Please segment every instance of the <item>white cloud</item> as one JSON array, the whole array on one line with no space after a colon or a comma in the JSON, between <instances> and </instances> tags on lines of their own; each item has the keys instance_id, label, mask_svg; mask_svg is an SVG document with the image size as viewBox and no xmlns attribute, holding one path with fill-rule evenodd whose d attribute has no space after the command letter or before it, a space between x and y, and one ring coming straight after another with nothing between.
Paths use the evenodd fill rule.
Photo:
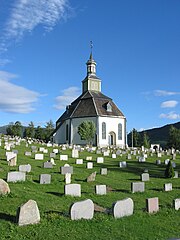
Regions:
<instances>
[{"instance_id":1,"label":"white cloud","mask_svg":"<svg viewBox=\"0 0 180 240\"><path fill-rule=\"evenodd\" d=\"M28 113L34 111L35 109L32 105L37 102L39 97L41 95L37 92L32 91L20 86L14 84L10 82L11 79L19 77L17 75L9 73L10 72L0 71L0 111L4 112L19 113Z\"/></svg>"},{"instance_id":2,"label":"white cloud","mask_svg":"<svg viewBox=\"0 0 180 240\"><path fill-rule=\"evenodd\" d=\"M56 109L61 110L65 110L66 106L69 105L70 105L70 103L74 101L80 94L80 89L76 87L71 87L66 89L65 88L62 92L62 95L59 96L55 98L56 104L54 106Z\"/></svg>"},{"instance_id":3,"label":"white cloud","mask_svg":"<svg viewBox=\"0 0 180 240\"><path fill-rule=\"evenodd\" d=\"M167 114L162 113L162 115L161 113L159 117L161 118L165 118L169 119L174 120L180 119L180 114L178 114L174 112L171 112Z\"/></svg>"},{"instance_id":4,"label":"white cloud","mask_svg":"<svg viewBox=\"0 0 180 240\"><path fill-rule=\"evenodd\" d=\"M163 90L154 90L154 95L157 96L166 96L179 95L180 93L180 92L174 92Z\"/></svg>"},{"instance_id":5,"label":"white cloud","mask_svg":"<svg viewBox=\"0 0 180 240\"><path fill-rule=\"evenodd\" d=\"M66 19L68 15L70 8L68 4L68 0L14 0L14 4L10 6L13 6L7 11L10 11L9 17L4 25L4 30L1 29L0 46L0 52L2 53L8 50L9 46L11 45L12 41L21 39L26 32L33 32L34 28L40 25L47 31L53 30L52 29L60 19Z\"/></svg>"},{"instance_id":6,"label":"white cloud","mask_svg":"<svg viewBox=\"0 0 180 240\"><path fill-rule=\"evenodd\" d=\"M175 106L179 103L178 102L174 100L172 100L163 102L162 101L161 108L172 108L177 107Z\"/></svg>"}]
</instances>

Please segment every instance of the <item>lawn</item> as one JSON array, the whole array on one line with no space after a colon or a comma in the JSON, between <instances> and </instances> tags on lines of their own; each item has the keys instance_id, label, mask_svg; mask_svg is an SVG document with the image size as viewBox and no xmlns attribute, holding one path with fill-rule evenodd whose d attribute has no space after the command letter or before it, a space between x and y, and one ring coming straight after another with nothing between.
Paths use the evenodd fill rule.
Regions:
<instances>
[{"instance_id":1,"label":"lawn","mask_svg":"<svg viewBox=\"0 0 180 240\"><path fill-rule=\"evenodd\" d=\"M104 157L105 160L103 164L97 164L96 159L99 155L85 151L81 152L79 157L84 159L83 165L75 165L75 159L71 158L71 150L62 151L59 146L60 154L68 154L70 160L66 161L59 161L59 154L56 155L55 161L56 165L51 169L43 169L43 162L49 160L49 153L52 152L52 147L48 147L48 154L44 154L44 160L34 160L34 152L31 157L23 155L25 151L31 151L31 148L25 146L25 142L22 142L20 146L15 147L18 151L17 167L8 167L3 143L0 149L0 178L7 180L7 173L10 171L17 171L20 164L31 164L32 168L31 172L27 174L27 179L25 182L9 183L11 193L7 196L0 197L0 239L16 239L20 240L27 239L32 239L36 240L41 239L91 239L107 239L140 240L153 239L164 240L172 238L180 238L180 213L173 208L173 199L180 198L180 179L164 179L164 173L165 169L164 160L172 156L162 156L160 165L155 165L156 155L147 158L146 162L140 164L134 155L131 160L127 160L127 155L119 156L115 159L108 157ZM92 220L85 220L71 221L69 214L70 206L75 202L87 199L90 199L99 206L110 209L113 203L128 197L133 199L135 208L132 216L126 217L119 219L115 219L112 214L107 214L96 211ZM16 212L19 206L31 199L36 201L40 210L41 220L39 224L19 227L16 222ZM60 169L66 162L74 167L74 173L72 176L72 183L81 183L82 197L72 197L64 195L64 176L60 174ZM150 181L145 183L145 192L141 193L131 193L131 182L140 181L140 175L145 169L149 169ZM160 211L155 214L148 214L146 211L146 198L159 197ZM109 189L107 195L101 196L95 194L95 184L106 184ZM51 184L39 184L39 175L43 173L48 173L52 175ZM93 156L94 169L86 169L87 160L85 160L86 156ZM86 178L95 170L97 173L95 182L86 183ZM168 193L163 190L164 183L172 183L174 189ZM176 170L180 172L180 155L176 155ZM128 168L119 168L119 161L127 161ZM103 167L108 169L108 175L100 175L100 169ZM32 144L39 147L39 144Z\"/></svg>"}]
</instances>

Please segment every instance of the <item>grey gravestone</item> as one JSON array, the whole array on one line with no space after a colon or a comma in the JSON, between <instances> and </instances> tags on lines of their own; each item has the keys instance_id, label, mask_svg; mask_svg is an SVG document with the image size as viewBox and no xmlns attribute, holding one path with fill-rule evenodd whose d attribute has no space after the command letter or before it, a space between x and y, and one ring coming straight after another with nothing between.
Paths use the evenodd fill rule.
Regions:
<instances>
[{"instance_id":1,"label":"grey gravestone","mask_svg":"<svg viewBox=\"0 0 180 240\"><path fill-rule=\"evenodd\" d=\"M172 162L172 167L175 168L176 167L176 163L174 162Z\"/></svg>"},{"instance_id":2,"label":"grey gravestone","mask_svg":"<svg viewBox=\"0 0 180 240\"><path fill-rule=\"evenodd\" d=\"M40 177L40 184L50 184L51 182L51 175L49 174L41 174Z\"/></svg>"},{"instance_id":3,"label":"grey gravestone","mask_svg":"<svg viewBox=\"0 0 180 240\"><path fill-rule=\"evenodd\" d=\"M174 178L178 178L178 171L174 171Z\"/></svg>"},{"instance_id":4,"label":"grey gravestone","mask_svg":"<svg viewBox=\"0 0 180 240\"><path fill-rule=\"evenodd\" d=\"M53 166L52 162L48 161L46 162L44 162L43 167L46 168L51 168L49 169L53 168Z\"/></svg>"},{"instance_id":5,"label":"grey gravestone","mask_svg":"<svg viewBox=\"0 0 180 240\"><path fill-rule=\"evenodd\" d=\"M79 151L77 149L73 149L72 152L72 158L79 158Z\"/></svg>"},{"instance_id":6,"label":"grey gravestone","mask_svg":"<svg viewBox=\"0 0 180 240\"><path fill-rule=\"evenodd\" d=\"M102 157L97 157L97 163L104 163L104 158Z\"/></svg>"},{"instance_id":7,"label":"grey gravestone","mask_svg":"<svg viewBox=\"0 0 180 240\"><path fill-rule=\"evenodd\" d=\"M88 199L86 200L74 203L71 207L70 211L71 219L71 220L88 219L92 219L94 215L94 204L92 200Z\"/></svg>"},{"instance_id":8,"label":"grey gravestone","mask_svg":"<svg viewBox=\"0 0 180 240\"><path fill-rule=\"evenodd\" d=\"M139 192L144 192L145 188L145 183L143 182L132 182L131 185L131 189L132 193Z\"/></svg>"},{"instance_id":9,"label":"grey gravestone","mask_svg":"<svg viewBox=\"0 0 180 240\"><path fill-rule=\"evenodd\" d=\"M65 186L65 195L76 196L81 197L81 185L79 184L68 184L66 185Z\"/></svg>"},{"instance_id":10,"label":"grey gravestone","mask_svg":"<svg viewBox=\"0 0 180 240\"><path fill-rule=\"evenodd\" d=\"M10 189L8 183L6 182L2 179L0 179L0 195L5 195L10 193Z\"/></svg>"},{"instance_id":11,"label":"grey gravestone","mask_svg":"<svg viewBox=\"0 0 180 240\"><path fill-rule=\"evenodd\" d=\"M39 210L37 204L34 200L29 200L29 201L22 205L17 211L17 221L19 226L22 226L32 224L36 224L40 222L40 215Z\"/></svg>"},{"instance_id":12,"label":"grey gravestone","mask_svg":"<svg viewBox=\"0 0 180 240\"><path fill-rule=\"evenodd\" d=\"M127 165L126 161L121 161L123 162L119 162L119 167L122 168L126 168L127 166Z\"/></svg>"},{"instance_id":13,"label":"grey gravestone","mask_svg":"<svg viewBox=\"0 0 180 240\"><path fill-rule=\"evenodd\" d=\"M65 161L69 160L68 159L68 155L60 155L60 160Z\"/></svg>"},{"instance_id":14,"label":"grey gravestone","mask_svg":"<svg viewBox=\"0 0 180 240\"><path fill-rule=\"evenodd\" d=\"M93 162L88 162L87 165L87 169L93 169Z\"/></svg>"},{"instance_id":15,"label":"grey gravestone","mask_svg":"<svg viewBox=\"0 0 180 240\"><path fill-rule=\"evenodd\" d=\"M149 181L149 174L148 173L144 173L142 174L141 175L141 181L145 182L143 181Z\"/></svg>"},{"instance_id":16,"label":"grey gravestone","mask_svg":"<svg viewBox=\"0 0 180 240\"><path fill-rule=\"evenodd\" d=\"M158 197L153 197L155 198L150 198L146 199L146 208L148 213L154 213L159 211L159 201Z\"/></svg>"},{"instance_id":17,"label":"grey gravestone","mask_svg":"<svg viewBox=\"0 0 180 240\"><path fill-rule=\"evenodd\" d=\"M156 165L160 165L161 164L161 160L156 160Z\"/></svg>"},{"instance_id":18,"label":"grey gravestone","mask_svg":"<svg viewBox=\"0 0 180 240\"><path fill-rule=\"evenodd\" d=\"M95 181L96 176L96 172L93 172L89 177L88 175L87 182L91 182Z\"/></svg>"},{"instance_id":19,"label":"grey gravestone","mask_svg":"<svg viewBox=\"0 0 180 240\"><path fill-rule=\"evenodd\" d=\"M168 165L168 164L170 160L169 159L165 159L167 160L164 160L164 164L167 165Z\"/></svg>"},{"instance_id":20,"label":"grey gravestone","mask_svg":"<svg viewBox=\"0 0 180 240\"><path fill-rule=\"evenodd\" d=\"M55 158L56 157L56 153L50 153L50 158Z\"/></svg>"},{"instance_id":21,"label":"grey gravestone","mask_svg":"<svg viewBox=\"0 0 180 240\"><path fill-rule=\"evenodd\" d=\"M96 194L99 195L106 195L106 185L96 185L95 188Z\"/></svg>"},{"instance_id":22,"label":"grey gravestone","mask_svg":"<svg viewBox=\"0 0 180 240\"><path fill-rule=\"evenodd\" d=\"M179 210L180 208L180 198L178 199L174 199L173 203L175 210Z\"/></svg>"},{"instance_id":23,"label":"grey gravestone","mask_svg":"<svg viewBox=\"0 0 180 240\"><path fill-rule=\"evenodd\" d=\"M9 159L8 164L10 166L16 166L17 164L17 157L12 157L14 158Z\"/></svg>"},{"instance_id":24,"label":"grey gravestone","mask_svg":"<svg viewBox=\"0 0 180 240\"><path fill-rule=\"evenodd\" d=\"M31 172L31 165L29 164L25 165L20 165L19 167L19 171L22 172Z\"/></svg>"},{"instance_id":25,"label":"grey gravestone","mask_svg":"<svg viewBox=\"0 0 180 240\"><path fill-rule=\"evenodd\" d=\"M83 164L83 159L76 159L76 164L79 165Z\"/></svg>"},{"instance_id":26,"label":"grey gravestone","mask_svg":"<svg viewBox=\"0 0 180 240\"><path fill-rule=\"evenodd\" d=\"M101 175L107 175L107 168L101 168Z\"/></svg>"},{"instance_id":27,"label":"grey gravestone","mask_svg":"<svg viewBox=\"0 0 180 240\"><path fill-rule=\"evenodd\" d=\"M15 149L11 151L14 152L12 153L18 154L18 150Z\"/></svg>"},{"instance_id":28,"label":"grey gravestone","mask_svg":"<svg viewBox=\"0 0 180 240\"><path fill-rule=\"evenodd\" d=\"M12 182L25 181L26 175L24 172L18 172L14 171L16 172L8 172L7 181L8 182Z\"/></svg>"},{"instance_id":29,"label":"grey gravestone","mask_svg":"<svg viewBox=\"0 0 180 240\"><path fill-rule=\"evenodd\" d=\"M44 158L44 154L42 154L38 153L40 154L35 154L35 160L43 160Z\"/></svg>"},{"instance_id":30,"label":"grey gravestone","mask_svg":"<svg viewBox=\"0 0 180 240\"><path fill-rule=\"evenodd\" d=\"M125 216L129 216L133 214L134 208L134 204L132 199L131 198L127 198L125 199L117 201L114 205L113 203L113 214L115 218L121 218Z\"/></svg>"},{"instance_id":31,"label":"grey gravestone","mask_svg":"<svg viewBox=\"0 0 180 240\"><path fill-rule=\"evenodd\" d=\"M64 166L62 167L61 168L61 174L63 174L63 175L68 173L73 174L73 167L71 166L66 166L68 167Z\"/></svg>"}]
</instances>

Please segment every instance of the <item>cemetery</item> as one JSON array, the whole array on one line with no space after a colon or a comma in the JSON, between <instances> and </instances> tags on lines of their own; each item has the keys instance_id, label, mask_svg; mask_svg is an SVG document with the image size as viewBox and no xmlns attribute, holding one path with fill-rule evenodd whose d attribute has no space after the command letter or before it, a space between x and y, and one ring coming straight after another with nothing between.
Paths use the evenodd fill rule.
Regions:
<instances>
[{"instance_id":1,"label":"cemetery","mask_svg":"<svg viewBox=\"0 0 180 240\"><path fill-rule=\"evenodd\" d=\"M140 149L108 147L107 148L89 147L77 145L64 145L41 143L31 139L14 138L1 135L0 159L0 239L126 239L130 240L149 239L167 240L180 238L180 152L174 149L164 150L160 148L156 151L152 149ZM175 173L173 177L165 178L165 171L170 161Z\"/></svg>"}]
</instances>

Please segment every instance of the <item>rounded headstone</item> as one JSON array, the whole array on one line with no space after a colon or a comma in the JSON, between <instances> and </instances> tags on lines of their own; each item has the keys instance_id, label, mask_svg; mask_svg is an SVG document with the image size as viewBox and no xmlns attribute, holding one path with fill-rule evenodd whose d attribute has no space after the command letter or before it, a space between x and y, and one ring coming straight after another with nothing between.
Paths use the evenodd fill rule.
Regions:
<instances>
[{"instance_id":1,"label":"rounded headstone","mask_svg":"<svg viewBox=\"0 0 180 240\"><path fill-rule=\"evenodd\" d=\"M115 218L120 218L125 216L129 216L133 214L134 206L133 200L131 198L127 198L125 199L117 201L114 205L113 203L113 214Z\"/></svg>"},{"instance_id":2,"label":"rounded headstone","mask_svg":"<svg viewBox=\"0 0 180 240\"><path fill-rule=\"evenodd\" d=\"M92 219L94 214L94 204L92 200L88 199L86 200L77 202L72 205L70 210L71 220L88 219Z\"/></svg>"}]
</instances>

